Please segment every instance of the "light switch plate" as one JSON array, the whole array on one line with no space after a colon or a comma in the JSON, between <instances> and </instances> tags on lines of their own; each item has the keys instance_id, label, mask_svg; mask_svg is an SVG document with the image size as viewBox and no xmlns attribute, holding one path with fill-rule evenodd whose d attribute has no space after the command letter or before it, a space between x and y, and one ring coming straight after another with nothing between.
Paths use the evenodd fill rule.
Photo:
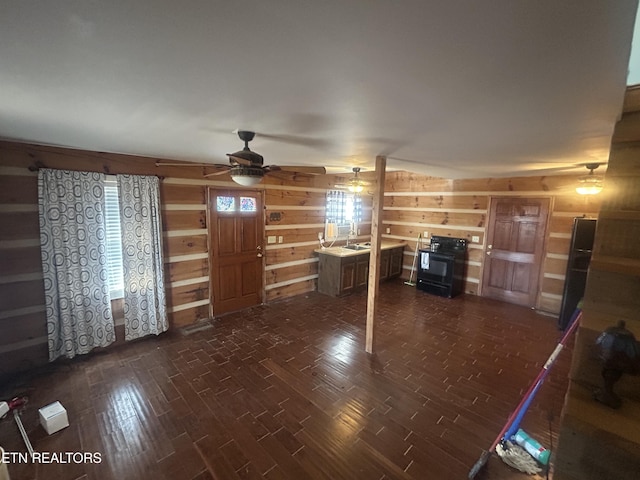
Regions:
<instances>
[{"instance_id":1,"label":"light switch plate","mask_svg":"<svg viewBox=\"0 0 640 480\"><path fill-rule=\"evenodd\" d=\"M278 239L278 243L283 243L283 236L279 236Z\"/></svg>"},{"instance_id":2,"label":"light switch plate","mask_svg":"<svg viewBox=\"0 0 640 480\"><path fill-rule=\"evenodd\" d=\"M391 231L390 227L387 227L386 230L386 234L390 234L391 232Z\"/></svg>"},{"instance_id":3,"label":"light switch plate","mask_svg":"<svg viewBox=\"0 0 640 480\"><path fill-rule=\"evenodd\" d=\"M277 241L277 237L275 236L268 236L267 239L267 243L270 244L275 244Z\"/></svg>"}]
</instances>

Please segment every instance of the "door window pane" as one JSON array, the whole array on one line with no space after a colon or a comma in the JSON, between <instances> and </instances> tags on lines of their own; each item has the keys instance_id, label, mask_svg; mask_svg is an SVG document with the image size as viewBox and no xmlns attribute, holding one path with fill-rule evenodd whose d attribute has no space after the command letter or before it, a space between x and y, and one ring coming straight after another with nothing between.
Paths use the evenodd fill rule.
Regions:
<instances>
[{"instance_id":1,"label":"door window pane","mask_svg":"<svg viewBox=\"0 0 640 480\"><path fill-rule=\"evenodd\" d=\"M252 197L240 197L240 211L243 212L255 212L256 210L256 199Z\"/></svg>"},{"instance_id":2,"label":"door window pane","mask_svg":"<svg viewBox=\"0 0 640 480\"><path fill-rule=\"evenodd\" d=\"M219 212L229 212L235 210L235 198L231 196L217 196L216 202L216 210Z\"/></svg>"}]
</instances>

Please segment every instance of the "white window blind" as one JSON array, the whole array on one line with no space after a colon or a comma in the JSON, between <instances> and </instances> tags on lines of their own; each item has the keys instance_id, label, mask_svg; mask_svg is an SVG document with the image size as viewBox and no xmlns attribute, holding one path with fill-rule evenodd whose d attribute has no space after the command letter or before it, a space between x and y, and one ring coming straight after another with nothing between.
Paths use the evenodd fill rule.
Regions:
<instances>
[{"instance_id":1,"label":"white window blind","mask_svg":"<svg viewBox=\"0 0 640 480\"><path fill-rule=\"evenodd\" d=\"M111 299L123 298L124 294L124 288L122 258L122 237L120 223L120 217L118 195L118 188L116 180L108 177L105 183L105 207L107 256L108 264L108 277Z\"/></svg>"}]
</instances>

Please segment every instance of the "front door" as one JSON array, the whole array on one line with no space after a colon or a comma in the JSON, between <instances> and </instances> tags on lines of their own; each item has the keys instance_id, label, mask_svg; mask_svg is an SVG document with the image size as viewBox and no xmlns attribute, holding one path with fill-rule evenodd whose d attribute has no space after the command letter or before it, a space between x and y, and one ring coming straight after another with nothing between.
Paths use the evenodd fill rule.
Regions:
<instances>
[{"instance_id":1,"label":"front door","mask_svg":"<svg viewBox=\"0 0 640 480\"><path fill-rule=\"evenodd\" d=\"M549 198L529 198L499 197L491 199L490 210L490 222L487 232L487 236L482 291L483 296L491 297L511 303L534 307L538 292L540 271L543 260L545 235L549 206Z\"/></svg>"},{"instance_id":2,"label":"front door","mask_svg":"<svg viewBox=\"0 0 640 480\"><path fill-rule=\"evenodd\" d=\"M211 293L211 303L213 307L213 316L250 307L262 303L263 273L262 245L264 224L262 202L262 192L251 190L225 190L209 188L209 225Z\"/></svg>"}]
</instances>

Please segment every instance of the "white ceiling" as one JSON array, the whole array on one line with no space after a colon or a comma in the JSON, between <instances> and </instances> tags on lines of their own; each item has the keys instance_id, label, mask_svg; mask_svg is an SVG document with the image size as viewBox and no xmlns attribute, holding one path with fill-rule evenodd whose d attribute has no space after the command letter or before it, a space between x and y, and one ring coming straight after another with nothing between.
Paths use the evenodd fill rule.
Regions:
<instances>
[{"instance_id":1,"label":"white ceiling","mask_svg":"<svg viewBox=\"0 0 640 480\"><path fill-rule=\"evenodd\" d=\"M388 155L388 166L448 178L463 178L561 173L582 163L607 160L611 135L623 101L637 0L449 0L206 1L144 0L26 0L5 2L0 10L0 138L80 148L226 164L227 154L243 147L233 130L240 128L259 132L250 147L264 156L266 165L323 165L331 171L347 171L353 166L373 168L376 155Z\"/></svg>"}]
</instances>

